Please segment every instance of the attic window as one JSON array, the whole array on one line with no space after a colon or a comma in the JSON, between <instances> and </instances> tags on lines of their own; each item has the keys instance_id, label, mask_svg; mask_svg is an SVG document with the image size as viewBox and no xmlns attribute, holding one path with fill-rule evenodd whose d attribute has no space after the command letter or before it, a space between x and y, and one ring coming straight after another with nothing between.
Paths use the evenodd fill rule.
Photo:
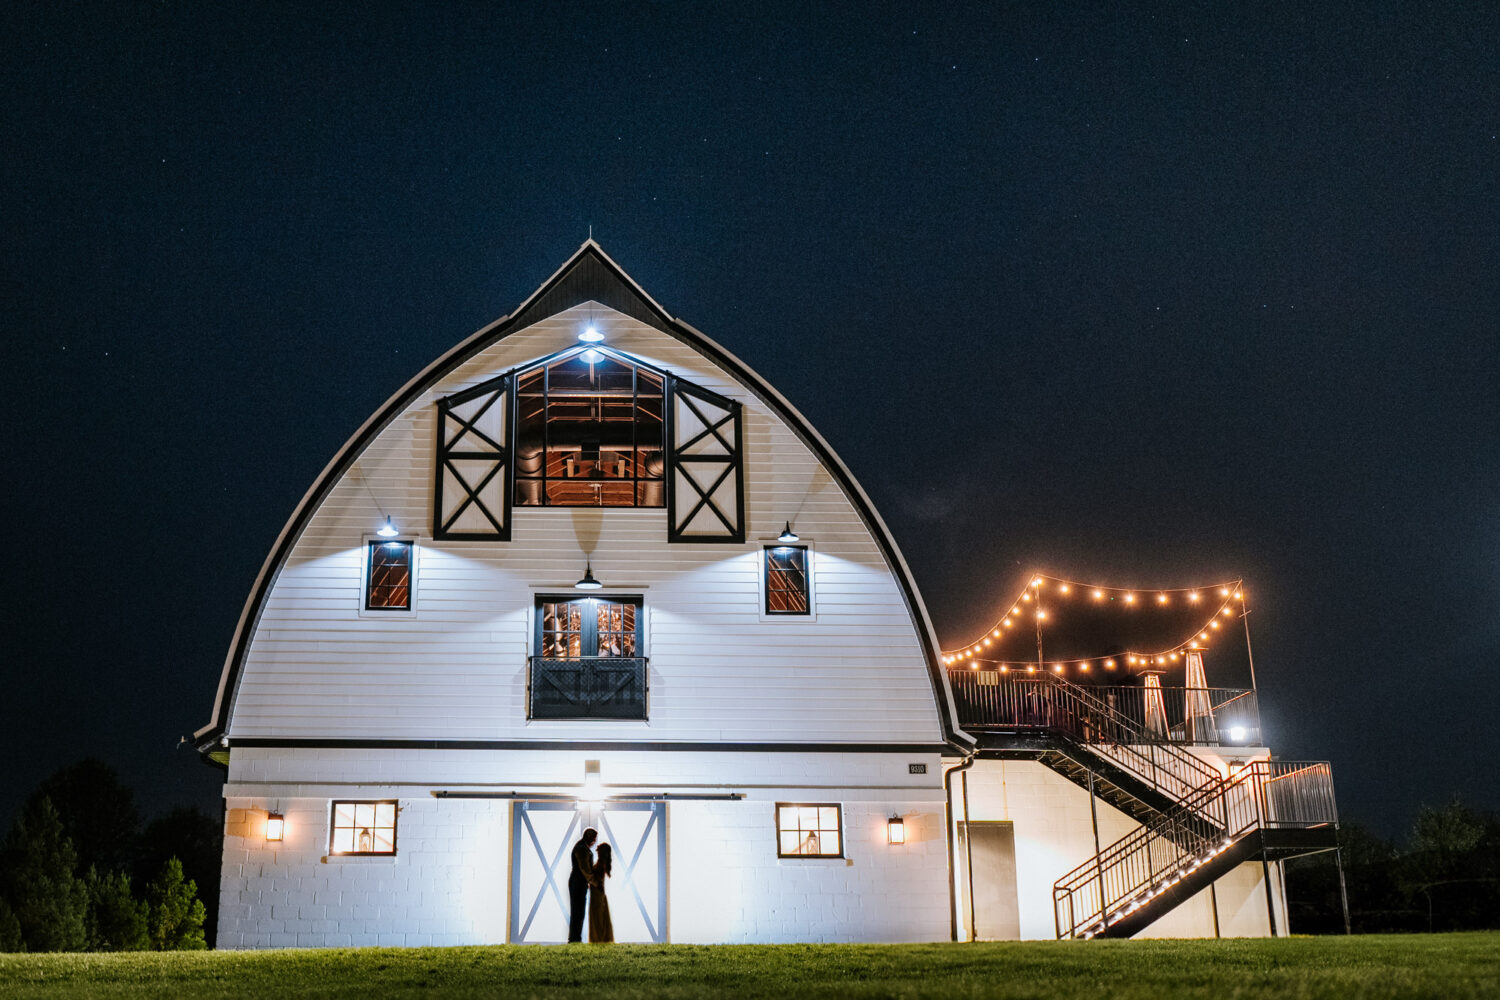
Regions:
<instances>
[{"instance_id":1,"label":"attic window","mask_svg":"<svg viewBox=\"0 0 1500 1000\"><path fill-rule=\"evenodd\" d=\"M534 367L518 376L515 463L515 504L522 506L664 507L665 503L664 407L665 377L603 349L591 348Z\"/></svg>"},{"instance_id":2,"label":"attic window","mask_svg":"<svg viewBox=\"0 0 1500 1000\"><path fill-rule=\"evenodd\" d=\"M806 616L811 614L810 590L808 576L808 547L804 545L778 545L764 547L765 614L769 616Z\"/></svg>"},{"instance_id":3,"label":"attic window","mask_svg":"<svg viewBox=\"0 0 1500 1000\"><path fill-rule=\"evenodd\" d=\"M390 610L405 611L411 609L412 554L413 546L410 541L381 541L369 542L365 610Z\"/></svg>"}]
</instances>

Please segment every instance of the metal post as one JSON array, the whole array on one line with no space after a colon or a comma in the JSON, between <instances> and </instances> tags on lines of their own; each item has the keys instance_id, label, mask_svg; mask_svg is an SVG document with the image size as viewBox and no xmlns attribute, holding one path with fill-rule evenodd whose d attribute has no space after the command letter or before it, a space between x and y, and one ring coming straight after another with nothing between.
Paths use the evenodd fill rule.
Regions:
<instances>
[{"instance_id":1,"label":"metal post","mask_svg":"<svg viewBox=\"0 0 1500 1000\"><path fill-rule=\"evenodd\" d=\"M970 918L970 942L977 942L977 916L974 905L974 876L972 860L972 841L973 829L969 811L968 790L968 771L962 774L966 860L968 895L968 910Z\"/></svg>"},{"instance_id":2,"label":"metal post","mask_svg":"<svg viewBox=\"0 0 1500 1000\"><path fill-rule=\"evenodd\" d=\"M1352 928L1348 898L1344 868L1342 861L1342 847L1335 850L1335 857L1338 874L1343 918L1346 935L1352 935Z\"/></svg>"},{"instance_id":3,"label":"metal post","mask_svg":"<svg viewBox=\"0 0 1500 1000\"><path fill-rule=\"evenodd\" d=\"M1257 720L1259 724L1258 701L1258 689L1256 681L1253 660L1253 654L1248 626L1248 620L1249 610L1246 602L1242 600L1242 619L1246 640L1247 655L1252 691L1256 691L1257 705ZM1260 733L1260 744L1265 745L1264 733Z\"/></svg>"},{"instance_id":4,"label":"metal post","mask_svg":"<svg viewBox=\"0 0 1500 1000\"><path fill-rule=\"evenodd\" d=\"M1219 913L1216 890L1216 882L1211 882L1209 887L1210 891L1212 913L1213 917L1213 923L1216 939L1221 937Z\"/></svg>"},{"instance_id":5,"label":"metal post","mask_svg":"<svg viewBox=\"0 0 1500 1000\"><path fill-rule=\"evenodd\" d=\"M1271 883L1268 863L1266 857L1266 852L1264 834L1260 835L1261 847L1260 852L1263 870L1263 880L1268 910L1268 916L1271 938L1278 937L1274 898Z\"/></svg>"},{"instance_id":6,"label":"metal post","mask_svg":"<svg viewBox=\"0 0 1500 1000\"><path fill-rule=\"evenodd\" d=\"M1105 895L1105 886L1103 878L1100 837L1098 828L1094 772L1089 768L1088 773L1089 779L1088 784L1090 799L1091 818L1095 851L1095 859L1096 877L1100 899L1101 917L1101 933L1108 931L1108 902Z\"/></svg>"}]
</instances>

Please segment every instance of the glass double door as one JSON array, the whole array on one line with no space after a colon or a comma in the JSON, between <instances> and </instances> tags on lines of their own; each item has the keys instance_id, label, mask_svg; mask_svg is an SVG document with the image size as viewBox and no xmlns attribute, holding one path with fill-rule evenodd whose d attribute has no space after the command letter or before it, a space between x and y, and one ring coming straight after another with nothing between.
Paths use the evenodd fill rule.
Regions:
<instances>
[{"instance_id":1,"label":"glass double door","mask_svg":"<svg viewBox=\"0 0 1500 1000\"><path fill-rule=\"evenodd\" d=\"M539 600L537 647L538 655L550 659L560 659L597 656L602 657L633 658L640 655L641 599L611 596L567 599L543 598Z\"/></svg>"}]
</instances>

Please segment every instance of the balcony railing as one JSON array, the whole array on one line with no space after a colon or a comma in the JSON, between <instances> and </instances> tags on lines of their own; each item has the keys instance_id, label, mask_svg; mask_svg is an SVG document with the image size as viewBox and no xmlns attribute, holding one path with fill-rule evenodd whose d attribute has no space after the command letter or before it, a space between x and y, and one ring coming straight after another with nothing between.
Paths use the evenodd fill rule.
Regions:
<instances>
[{"instance_id":1,"label":"balcony railing","mask_svg":"<svg viewBox=\"0 0 1500 1000\"><path fill-rule=\"evenodd\" d=\"M1256 693L1249 689L1164 687L1152 690L1143 686L1089 685L1080 688L1147 733L1153 729L1147 711L1148 691L1160 690L1164 715L1156 735L1164 742L1204 745L1261 745L1261 732ZM1059 719L1069 714L1057 700L1058 685L1050 684L1051 674L1013 674L990 670L949 669L949 677L962 726L977 729L1056 729ZM1212 717L1190 716L1191 706L1208 705Z\"/></svg>"},{"instance_id":2,"label":"balcony railing","mask_svg":"<svg viewBox=\"0 0 1500 1000\"><path fill-rule=\"evenodd\" d=\"M528 718L535 720L647 719L648 687L647 657L586 657L558 658L534 656L530 658L528 680Z\"/></svg>"}]
</instances>

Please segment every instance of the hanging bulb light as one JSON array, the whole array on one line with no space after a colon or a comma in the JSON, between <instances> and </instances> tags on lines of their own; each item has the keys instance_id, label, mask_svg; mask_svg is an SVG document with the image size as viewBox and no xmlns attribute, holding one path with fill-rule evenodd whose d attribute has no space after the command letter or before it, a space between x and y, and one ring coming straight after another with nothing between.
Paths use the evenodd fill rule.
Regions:
<instances>
[{"instance_id":1,"label":"hanging bulb light","mask_svg":"<svg viewBox=\"0 0 1500 1000\"><path fill-rule=\"evenodd\" d=\"M594 590L601 589L603 585L600 581L594 578L591 571L591 563L586 563L586 571L584 577L575 583L575 589L586 590Z\"/></svg>"},{"instance_id":2,"label":"hanging bulb light","mask_svg":"<svg viewBox=\"0 0 1500 1000\"><path fill-rule=\"evenodd\" d=\"M383 526L376 532L380 537L391 538L397 537L399 533L394 525L391 516L388 515Z\"/></svg>"},{"instance_id":3,"label":"hanging bulb light","mask_svg":"<svg viewBox=\"0 0 1500 1000\"><path fill-rule=\"evenodd\" d=\"M590 344L595 344L603 342L605 338L603 334L598 331L596 327L591 324L577 336L579 341Z\"/></svg>"},{"instance_id":4,"label":"hanging bulb light","mask_svg":"<svg viewBox=\"0 0 1500 1000\"><path fill-rule=\"evenodd\" d=\"M789 520L785 524L784 530L777 538L778 541L784 543L793 543L799 541L800 537L792 529Z\"/></svg>"}]
</instances>

